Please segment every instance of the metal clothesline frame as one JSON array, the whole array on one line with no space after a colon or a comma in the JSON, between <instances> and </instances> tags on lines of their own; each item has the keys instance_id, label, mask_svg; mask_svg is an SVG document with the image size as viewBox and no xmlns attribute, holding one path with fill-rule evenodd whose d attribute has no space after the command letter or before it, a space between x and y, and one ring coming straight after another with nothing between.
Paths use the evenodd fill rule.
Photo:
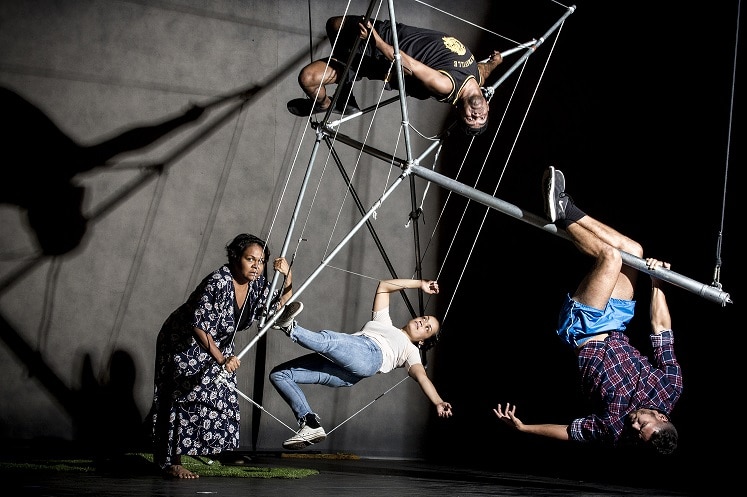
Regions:
<instances>
[{"instance_id":1,"label":"metal clothesline frame","mask_svg":"<svg viewBox=\"0 0 747 497\"><path fill-rule=\"evenodd\" d=\"M287 301L286 305L298 299L339 252L363 226L367 226L376 240L375 231L369 220L389 196L409 177L411 186L415 176L419 177L460 195L565 239L569 240L567 233L541 217L523 210L516 206L429 169L418 164L437 150L444 138L431 144L419 157L414 157L410 141L405 87L398 41L396 31L393 31L394 62L399 80L399 97L405 141L406 155L404 159L367 145L337 131L336 127L346 116L330 125L328 121L339 94L334 95L332 104L321 122L313 126L316 130L316 138L308 165L281 251L281 257L286 255L298 215L320 144L323 140L329 145L350 190L354 190L334 150L330 137L387 163L399 166L403 171L366 213L355 195L359 210L364 214L360 220L324 259ZM702 283L671 270L657 267L656 277L723 306L731 302L729 294L714 286ZM513 52L522 47L526 52L486 91L490 92L507 79L576 9L574 4L539 39L515 48ZM251 342L237 355L240 359L264 336L282 313L276 312L260 325L260 330ZM621 250L623 263L639 271L651 274L643 259ZM396 23L393 0L388 0L390 22ZM276 273L273 279L270 292L274 291L280 276ZM419 240L417 223L413 223L416 248ZM418 275L420 270L420 254L416 251ZM388 261L383 247L376 243L384 258ZM374 4L373 0L366 15L370 17ZM351 54L355 52L361 40L357 39ZM351 67L352 54L347 62L346 71ZM386 101L386 105L395 102L394 98ZM391 264L386 263L395 278ZM417 208L413 194L413 209ZM407 302L412 313L413 307Z\"/></svg>"},{"instance_id":2,"label":"metal clothesline frame","mask_svg":"<svg viewBox=\"0 0 747 497\"><path fill-rule=\"evenodd\" d=\"M326 143L362 217L294 292L285 305L297 300L362 227L367 226L393 278L398 278L370 219L393 192L409 178L413 214L417 209L414 181L417 177L562 238L570 240L569 235L544 218L432 170L418 165L425 159L438 151L448 133L448 129L417 157L413 156L410 140L405 88L397 35L393 30L394 59L399 85L399 96L386 100L380 104L341 118L331 123L329 119L341 92L335 92L332 103L321 122L311 124L317 133L311 154L284 240L280 254L283 258L287 253L320 144ZM406 155L404 159L370 146L340 132L337 128L341 123L397 101L400 103ZM340 142L386 163L388 167L397 166L402 170L399 175L369 209L365 210L334 147L334 142ZM731 301L730 296L719 287L705 284L665 268L657 268L656 277L724 306ZM540 38L509 50L513 53L523 49L524 53L494 85L482 89L488 100L492 97L494 90L525 62L528 57L553 33L576 8L572 5L551 28ZM241 358L252 349L282 315L281 309L260 320L258 333L236 356ZM644 260L621 250L623 263L639 271L651 274ZM416 277L420 277L421 261L418 226L418 222L412 223L415 243ZM280 279L280 272L274 272L269 295L273 295ZM350 67L360 40L357 39L347 62L346 72ZM261 410L267 412L263 407L237 389L237 393ZM404 292L400 292L411 314L415 315L414 309ZM388 0L390 20L395 23L393 0ZM348 418L345 423L389 391L387 391ZM418 292L420 312L423 312L423 292ZM375 0L371 0L366 17L370 18ZM289 426L281 422L285 426L293 431Z\"/></svg>"},{"instance_id":3,"label":"metal clothesline frame","mask_svg":"<svg viewBox=\"0 0 747 497\"><path fill-rule=\"evenodd\" d=\"M405 144L406 158L401 158L365 144L349 136L339 133L338 128L341 123L374 110L375 106L331 122L329 120L341 92L335 92L332 102L320 123L312 123L312 127L316 130L316 136L305 174L288 227L280 253L280 257L285 257L288 251L299 212L317 155L320 144L325 141L333 151L333 156L346 181L348 188L357 200L357 195L334 151L331 139L340 142L371 156L385 161L389 165L399 166L403 172L370 209L366 213L359 202L358 207L363 217L311 274L301 286L293 291L293 295L286 301L286 305L298 299L303 292L360 228L367 225L375 240L379 240L369 219L383 202L406 178L410 179L412 212L417 212L417 202L414 184L413 167L439 150L448 133L442 133L438 140L429 145L420 156L414 158L410 139L407 100L397 32L393 29L394 64L398 81L399 95L385 101L380 105L386 105L399 101L402 118L401 122ZM558 29L569 15L575 11L576 6L571 6L541 37L505 51L506 55L525 50L519 58L496 83L485 89L488 99L496 87L504 81L520 67L552 33ZM282 313L278 311L267 317L267 321L260 321L258 334L236 355L241 358L263 337ZM413 233L415 248L415 278L421 277L421 256L419 242L420 235L418 223L413 223ZM346 62L346 72L350 69L361 40L357 37ZM393 278L398 278L382 246L376 243ZM270 295L274 294L280 280L280 274L275 272L270 287ZM392 24L396 23L393 0L388 0L389 19ZM371 0L365 18L371 18L377 0ZM414 309L405 292L400 293L410 311L415 316ZM420 312L423 312L423 292L418 292Z\"/></svg>"}]
</instances>

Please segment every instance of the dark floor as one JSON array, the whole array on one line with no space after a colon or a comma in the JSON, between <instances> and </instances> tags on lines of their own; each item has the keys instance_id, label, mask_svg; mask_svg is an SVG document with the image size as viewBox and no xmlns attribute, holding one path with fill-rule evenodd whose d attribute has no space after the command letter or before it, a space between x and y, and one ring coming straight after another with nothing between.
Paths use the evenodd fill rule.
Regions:
<instances>
[{"instance_id":1,"label":"dark floor","mask_svg":"<svg viewBox=\"0 0 747 497\"><path fill-rule=\"evenodd\" d=\"M78 496L184 496L211 495L231 497L334 496L353 496L358 497L381 496L599 496L609 495L663 496L707 495L711 492L697 492L686 489L655 488L650 486L628 485L592 477L581 480L542 474L523 474L478 468L479 464L433 464L422 461L354 458L334 458L321 453L305 453L303 458L296 453L246 453L254 467L299 467L319 470L319 474L299 479L282 479L203 477L195 480L166 480L148 467L144 470L77 474L68 472L62 473L0 471L5 495L57 497ZM5 446L2 450L2 460L22 461L29 458L34 448ZM58 448L54 456L66 456L65 451ZM494 454L493 458L511 456L507 454ZM633 471L643 471L631 463Z\"/></svg>"}]
</instances>

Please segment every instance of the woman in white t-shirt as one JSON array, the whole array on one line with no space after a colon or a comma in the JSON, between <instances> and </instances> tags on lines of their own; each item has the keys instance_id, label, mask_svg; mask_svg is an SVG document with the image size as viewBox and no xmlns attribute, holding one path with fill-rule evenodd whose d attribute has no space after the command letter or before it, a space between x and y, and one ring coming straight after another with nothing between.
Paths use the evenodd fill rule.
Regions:
<instances>
[{"instance_id":1,"label":"woman in white t-shirt","mask_svg":"<svg viewBox=\"0 0 747 497\"><path fill-rule=\"evenodd\" d=\"M379 281L374 299L372 317L358 332L352 334L327 330L315 332L299 326L293 318L304 308L300 302L291 302L273 327L282 330L295 342L314 352L275 366L269 376L271 383L293 411L301 427L294 436L283 443L284 449L297 450L322 441L327 437L317 414L313 412L298 384L319 384L331 387L350 387L362 379L378 373L387 373L397 368L406 367L409 375L418 382L423 392L436 407L438 416L446 418L452 416L451 405L443 400L428 377L421 360L420 349L429 349L437 338L441 323L433 316L422 316L412 319L400 328L393 325L389 314L390 294L405 289L419 289L429 294L437 294L439 290L437 280L393 279Z\"/></svg>"}]
</instances>

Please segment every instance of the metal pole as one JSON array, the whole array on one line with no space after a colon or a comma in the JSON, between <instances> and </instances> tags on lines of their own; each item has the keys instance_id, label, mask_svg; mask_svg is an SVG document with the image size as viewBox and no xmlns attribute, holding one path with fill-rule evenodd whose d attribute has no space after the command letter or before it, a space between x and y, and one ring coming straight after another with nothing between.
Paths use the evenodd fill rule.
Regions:
<instances>
[{"instance_id":1,"label":"metal pole","mask_svg":"<svg viewBox=\"0 0 747 497\"><path fill-rule=\"evenodd\" d=\"M340 242L321 263L317 268L292 295L285 304L287 305L296 300L329 263L348 242L359 229L365 225L369 219L383 203L386 198L393 192L410 173L405 170L382 195L362 218ZM281 313L275 313L262 327L257 335L237 356L240 358L248 352L277 320Z\"/></svg>"},{"instance_id":2,"label":"metal pole","mask_svg":"<svg viewBox=\"0 0 747 497\"><path fill-rule=\"evenodd\" d=\"M494 84L487 87L491 92L506 80L545 40L552 33L562 24L569 15L575 11L576 6L571 6L561 18L538 40L532 45L532 48L527 50Z\"/></svg>"},{"instance_id":3,"label":"metal pole","mask_svg":"<svg viewBox=\"0 0 747 497\"><path fill-rule=\"evenodd\" d=\"M569 235L563 230L559 230L554 224L550 223L544 218L525 211L516 206L456 181L431 170L420 166L411 166L412 174L437 184L447 189L522 221L535 226L562 238L570 240ZM664 268L657 268L655 272L656 277L675 285L714 302L719 303L723 306L732 302L728 293L724 292L719 288L705 284ZM620 250L623 258L623 263L633 268L650 275L654 272L646 267L645 260Z\"/></svg>"},{"instance_id":4,"label":"metal pole","mask_svg":"<svg viewBox=\"0 0 747 497\"><path fill-rule=\"evenodd\" d=\"M281 258L285 256L287 252L290 240L306 189L308 185L309 179L322 137L322 133L317 133L313 149L294 209L288 228L280 254ZM269 327L260 320L259 325L261 329L258 335L236 356L240 359L249 351L266 332ZM274 274L268 296L272 297L280 277L281 273L276 271ZM270 324L274 323L281 313L276 311L271 318ZM293 295L286 303L286 305L295 298L295 290Z\"/></svg>"}]
</instances>

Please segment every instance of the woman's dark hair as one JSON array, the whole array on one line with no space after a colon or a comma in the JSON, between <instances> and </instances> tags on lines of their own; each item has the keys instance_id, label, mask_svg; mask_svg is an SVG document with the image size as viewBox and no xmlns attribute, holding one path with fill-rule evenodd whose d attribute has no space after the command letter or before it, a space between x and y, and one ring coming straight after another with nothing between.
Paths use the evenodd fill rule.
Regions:
<instances>
[{"instance_id":1,"label":"woman's dark hair","mask_svg":"<svg viewBox=\"0 0 747 497\"><path fill-rule=\"evenodd\" d=\"M246 233L238 235L230 242L226 245L226 251L229 264L238 261L247 247L253 244L256 244L262 247L264 252L264 258L266 262L269 260L270 254L269 248L267 246L265 241L251 234L244 234Z\"/></svg>"},{"instance_id":2,"label":"woman's dark hair","mask_svg":"<svg viewBox=\"0 0 747 497\"><path fill-rule=\"evenodd\" d=\"M420 346L420 350L424 352L429 350L435 346L438 342L440 340L440 336L442 331L440 328L437 333L430 337L424 340L422 345Z\"/></svg>"}]
</instances>

